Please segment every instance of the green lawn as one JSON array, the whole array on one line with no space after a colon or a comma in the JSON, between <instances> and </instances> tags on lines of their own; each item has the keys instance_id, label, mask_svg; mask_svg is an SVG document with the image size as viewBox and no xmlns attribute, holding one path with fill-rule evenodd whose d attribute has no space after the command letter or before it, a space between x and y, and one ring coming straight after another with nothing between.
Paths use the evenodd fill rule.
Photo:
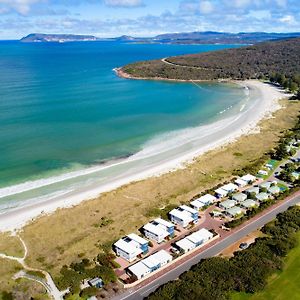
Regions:
<instances>
[{"instance_id":1,"label":"green lawn","mask_svg":"<svg viewBox=\"0 0 300 300\"><path fill-rule=\"evenodd\" d=\"M236 293L232 295L231 300L285 300L300 300L300 231L297 235L299 243L297 247L290 251L286 259L284 269L282 272L278 272L271 277L268 285L264 291L251 295L243 293Z\"/></svg>"},{"instance_id":2,"label":"green lawn","mask_svg":"<svg viewBox=\"0 0 300 300\"><path fill-rule=\"evenodd\" d=\"M279 166L282 161L274 160L270 159L266 161L261 168L261 170L264 170L268 172L268 174L266 175L261 175L257 173L256 176L263 179L264 180L268 179L273 173L278 166ZM273 166L273 167L270 171L266 166L266 164L269 164Z\"/></svg>"},{"instance_id":3,"label":"green lawn","mask_svg":"<svg viewBox=\"0 0 300 300\"><path fill-rule=\"evenodd\" d=\"M287 185L281 184L283 183L279 183L277 184L279 188L283 191L284 191L288 189Z\"/></svg>"}]
</instances>

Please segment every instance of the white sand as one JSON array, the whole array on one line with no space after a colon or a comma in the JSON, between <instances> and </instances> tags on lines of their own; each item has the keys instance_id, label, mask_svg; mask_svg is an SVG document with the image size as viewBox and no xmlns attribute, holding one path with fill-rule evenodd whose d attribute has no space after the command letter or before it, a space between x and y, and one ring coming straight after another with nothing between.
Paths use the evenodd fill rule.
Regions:
<instances>
[{"instance_id":1,"label":"white sand","mask_svg":"<svg viewBox=\"0 0 300 300\"><path fill-rule=\"evenodd\" d=\"M232 142L241 136L259 130L257 127L258 122L264 118L271 116L273 112L280 108L278 100L287 96L279 89L273 86L256 81L245 81L240 84L248 88L250 93L256 95L246 109L242 111L237 115L202 127L183 130L175 135L170 134L163 137L162 143L155 143L144 150L121 162L116 163L111 166L99 167L99 173L100 181L80 189L67 190L52 197L44 198L43 201L28 201L23 205L16 209L10 210L0 215L0 231L10 231L22 228L25 224L42 214L49 213L53 213L56 209L61 208L70 207L78 204L83 201L99 196L102 192L106 192L117 188L125 184L165 173L169 171L184 167L185 163L192 161L194 158L208 151Z\"/></svg>"}]
</instances>

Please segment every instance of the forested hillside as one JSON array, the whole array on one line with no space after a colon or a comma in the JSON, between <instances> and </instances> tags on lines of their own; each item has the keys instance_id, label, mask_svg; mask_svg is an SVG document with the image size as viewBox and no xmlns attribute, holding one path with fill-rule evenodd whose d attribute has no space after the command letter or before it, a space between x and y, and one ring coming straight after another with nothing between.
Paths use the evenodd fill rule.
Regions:
<instances>
[{"instance_id":1,"label":"forested hillside","mask_svg":"<svg viewBox=\"0 0 300 300\"><path fill-rule=\"evenodd\" d=\"M239 80L246 79L257 79L266 78L275 80L280 79L285 86L297 89L300 84L300 37L286 40L260 43L256 45L239 48L189 55L170 57L164 60L156 60L141 62L130 64L122 68L122 71L134 77L138 77L186 80L205 80L228 79L235 79Z\"/></svg>"}]
</instances>

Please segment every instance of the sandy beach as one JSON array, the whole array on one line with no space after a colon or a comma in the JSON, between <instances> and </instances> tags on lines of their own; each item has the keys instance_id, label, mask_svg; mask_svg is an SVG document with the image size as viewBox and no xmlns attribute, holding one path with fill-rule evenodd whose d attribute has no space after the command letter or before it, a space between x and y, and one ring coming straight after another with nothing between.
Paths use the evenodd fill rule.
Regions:
<instances>
[{"instance_id":1,"label":"sandy beach","mask_svg":"<svg viewBox=\"0 0 300 300\"><path fill-rule=\"evenodd\" d=\"M164 143L154 143L152 147L150 146L125 160L106 166L99 166L95 172L98 172L102 179L101 184L92 183L88 186L81 189L67 190L65 192L47 199L34 203L30 201L23 205L0 215L0 230L3 231L13 230L22 228L26 223L43 214L53 213L58 208L70 207L78 204L83 201L97 197L101 193L113 190L125 184L155 176L184 167L186 163L190 162L196 157L208 151L225 145L232 142L241 136L254 132L258 132L257 124L264 118L270 117L272 113L280 108L278 100L286 96L281 90L271 85L256 81L237 82L249 90L249 102L246 108L241 108L241 110L237 115L218 121L209 125L187 129L174 136L170 135L163 137Z\"/></svg>"}]
</instances>

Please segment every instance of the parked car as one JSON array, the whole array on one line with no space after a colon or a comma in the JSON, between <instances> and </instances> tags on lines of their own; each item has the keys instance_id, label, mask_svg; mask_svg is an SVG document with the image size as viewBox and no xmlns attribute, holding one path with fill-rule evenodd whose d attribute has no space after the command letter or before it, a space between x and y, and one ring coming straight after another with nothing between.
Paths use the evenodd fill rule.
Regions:
<instances>
[{"instance_id":1,"label":"parked car","mask_svg":"<svg viewBox=\"0 0 300 300\"><path fill-rule=\"evenodd\" d=\"M171 247L170 252L175 254L179 254L180 252L177 248L173 247Z\"/></svg>"},{"instance_id":2,"label":"parked car","mask_svg":"<svg viewBox=\"0 0 300 300\"><path fill-rule=\"evenodd\" d=\"M231 229L223 225L220 226L221 229L226 231L230 231Z\"/></svg>"},{"instance_id":3,"label":"parked car","mask_svg":"<svg viewBox=\"0 0 300 300\"><path fill-rule=\"evenodd\" d=\"M247 249L249 245L246 243L241 243L239 246L239 248L243 250Z\"/></svg>"}]
</instances>

